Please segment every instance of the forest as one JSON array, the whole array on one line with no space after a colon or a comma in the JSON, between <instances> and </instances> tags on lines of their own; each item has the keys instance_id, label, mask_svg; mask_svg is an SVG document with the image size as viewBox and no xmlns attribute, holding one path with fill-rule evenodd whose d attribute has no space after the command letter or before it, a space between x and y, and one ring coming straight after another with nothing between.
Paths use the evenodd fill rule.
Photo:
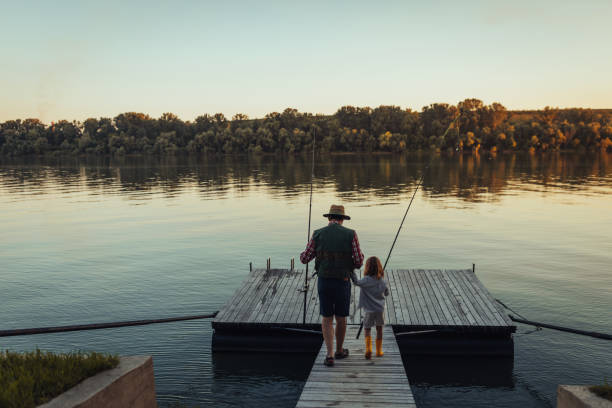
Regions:
<instances>
[{"instance_id":1,"label":"forest","mask_svg":"<svg viewBox=\"0 0 612 408\"><path fill-rule=\"evenodd\" d=\"M601 150L612 151L612 110L575 108L569 109L547 108L533 111L510 111L497 102L486 106L481 100L471 98L455 104L436 103L426 106L419 112L397 106L362 107L344 106L332 115L303 113L289 107L281 113L273 112L260 119L251 119L245 114L236 114L229 120L221 113L200 115L193 121L184 121L172 113L165 113L156 119L144 113L126 112L111 118L89 118L82 122L63 120L46 124L37 119L9 120L0 124L0 156L68 154L118 155L183 153L198 154L295 153L311 151L314 134L317 151L330 152L399 152L423 150L434 150L444 152L481 152L572 150L585 151Z\"/></svg>"}]
</instances>

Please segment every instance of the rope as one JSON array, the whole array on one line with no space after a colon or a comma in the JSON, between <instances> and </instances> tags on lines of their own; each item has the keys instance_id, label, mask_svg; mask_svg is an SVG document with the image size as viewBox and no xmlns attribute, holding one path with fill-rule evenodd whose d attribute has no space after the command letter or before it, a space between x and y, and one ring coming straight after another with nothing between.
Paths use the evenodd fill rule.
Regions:
<instances>
[{"instance_id":1,"label":"rope","mask_svg":"<svg viewBox=\"0 0 612 408\"><path fill-rule=\"evenodd\" d=\"M498 299L495 299L496 303L497 302L506 309L514 313L518 316L525 320L529 320L527 318L511 308Z\"/></svg>"},{"instance_id":2,"label":"rope","mask_svg":"<svg viewBox=\"0 0 612 408\"><path fill-rule=\"evenodd\" d=\"M597 338L608 340L612 340L612 335L604 333L595 332L576 329L559 326L543 323L531 321L524 319L518 319L511 315L509 316L512 321L530 325L540 328L544 327L545 328L577 334Z\"/></svg>"},{"instance_id":3,"label":"rope","mask_svg":"<svg viewBox=\"0 0 612 408\"><path fill-rule=\"evenodd\" d=\"M218 314L218 310L214 313L205 315L195 315L158 319L140 320L90 324L48 327L5 330L0 331L0 337L20 336L25 335L44 334L65 332L102 329L109 328L113 328L131 326L136 326L179 321L213 318Z\"/></svg>"}]
</instances>

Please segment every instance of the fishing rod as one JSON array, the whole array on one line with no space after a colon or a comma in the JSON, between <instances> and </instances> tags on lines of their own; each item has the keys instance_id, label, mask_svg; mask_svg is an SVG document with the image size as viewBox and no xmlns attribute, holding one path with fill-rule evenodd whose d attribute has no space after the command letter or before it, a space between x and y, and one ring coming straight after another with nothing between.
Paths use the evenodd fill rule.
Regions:
<instances>
[{"instance_id":1,"label":"fishing rod","mask_svg":"<svg viewBox=\"0 0 612 408\"><path fill-rule=\"evenodd\" d=\"M313 190L314 168L315 153L316 133L315 129L313 127L312 162L311 170L310 193L309 209L308 220L307 245L310 239L311 223L312 204ZM307 323L306 322L306 316L307 298L309 286L308 283L308 277L309 263L306 263L306 266L304 280L304 284L303 317L303 324Z\"/></svg>"},{"instance_id":2,"label":"fishing rod","mask_svg":"<svg viewBox=\"0 0 612 408\"><path fill-rule=\"evenodd\" d=\"M383 272L384 272L402 228L405 220L410 209L417 192L423 181L428 169L432 163L435 156L432 157L427 165L424 169L411 198L408 206L404 214L401 222L391 246L384 264L383 268ZM453 125L458 120L461 115L460 111L459 113L451 122L442 136L444 139L448 132ZM362 321L356 337L358 339L362 330L363 326L363 321Z\"/></svg>"},{"instance_id":3,"label":"fishing rod","mask_svg":"<svg viewBox=\"0 0 612 408\"><path fill-rule=\"evenodd\" d=\"M426 167L425 167L414 191L408 206L405 212L392 244L386 259L383 267L383 271L385 270L401 230L409 210L410 209L416 194L424 179L425 174L432 163L434 156L432 157ZM457 121L460 116L460 112L455 119L451 122L442 136L444 138L445 138L452 125Z\"/></svg>"}]
</instances>

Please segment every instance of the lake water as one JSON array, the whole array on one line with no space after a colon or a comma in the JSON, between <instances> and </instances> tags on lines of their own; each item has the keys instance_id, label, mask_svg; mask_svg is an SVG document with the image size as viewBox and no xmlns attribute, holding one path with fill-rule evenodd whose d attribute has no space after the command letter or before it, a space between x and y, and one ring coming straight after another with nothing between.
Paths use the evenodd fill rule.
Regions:
<instances>
[{"instance_id":1,"label":"lake water","mask_svg":"<svg viewBox=\"0 0 612 408\"><path fill-rule=\"evenodd\" d=\"M212 312L222 307L248 273L249 262L260 268L270 256L274 267L287 267L306 243L310 170L309 157L258 156L209 158L41 159L0 160L0 329L6 329L167 317ZM532 320L602 332L612 332L612 154L572 154L433 157L389 263L389 268L469 268L475 262L477 275L494 296ZM314 357L211 353L211 321L203 320L136 327L20 337L0 338L0 349L93 350L129 355L149 354L154 356L157 393L160 406L217 406L292 407L296 403ZM406 360L407 369L419 407L554 407L557 384L596 383L612 379L612 342L520 325L515 336L515 360L432 358ZM352 219L347 225L357 230L365 255L385 257L420 174L430 161L427 155L342 155L317 157L314 182L313 229L326 224L321 216L332 203L344 204Z\"/></svg>"}]
</instances>

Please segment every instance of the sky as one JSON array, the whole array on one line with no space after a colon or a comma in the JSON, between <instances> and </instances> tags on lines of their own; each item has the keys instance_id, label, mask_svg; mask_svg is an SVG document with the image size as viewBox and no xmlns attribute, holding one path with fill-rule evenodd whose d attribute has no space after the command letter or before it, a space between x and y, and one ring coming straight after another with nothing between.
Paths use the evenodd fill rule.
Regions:
<instances>
[{"instance_id":1,"label":"sky","mask_svg":"<svg viewBox=\"0 0 612 408\"><path fill-rule=\"evenodd\" d=\"M36 117L47 123L58 119L83 120L89 117L113 117L122 112L137 111L156 117L169 111L188 121L202 114L222 112L229 117L239 112L254 118L290 107L306 112L331 114L343 105L364 106L395 105L416 110L435 102L452 103L474 97L487 103L500 102L509 109L538 109L547 106L562 107L612 108L612 0L469 1L264 1L28 1L0 0L0 121Z\"/></svg>"}]
</instances>

